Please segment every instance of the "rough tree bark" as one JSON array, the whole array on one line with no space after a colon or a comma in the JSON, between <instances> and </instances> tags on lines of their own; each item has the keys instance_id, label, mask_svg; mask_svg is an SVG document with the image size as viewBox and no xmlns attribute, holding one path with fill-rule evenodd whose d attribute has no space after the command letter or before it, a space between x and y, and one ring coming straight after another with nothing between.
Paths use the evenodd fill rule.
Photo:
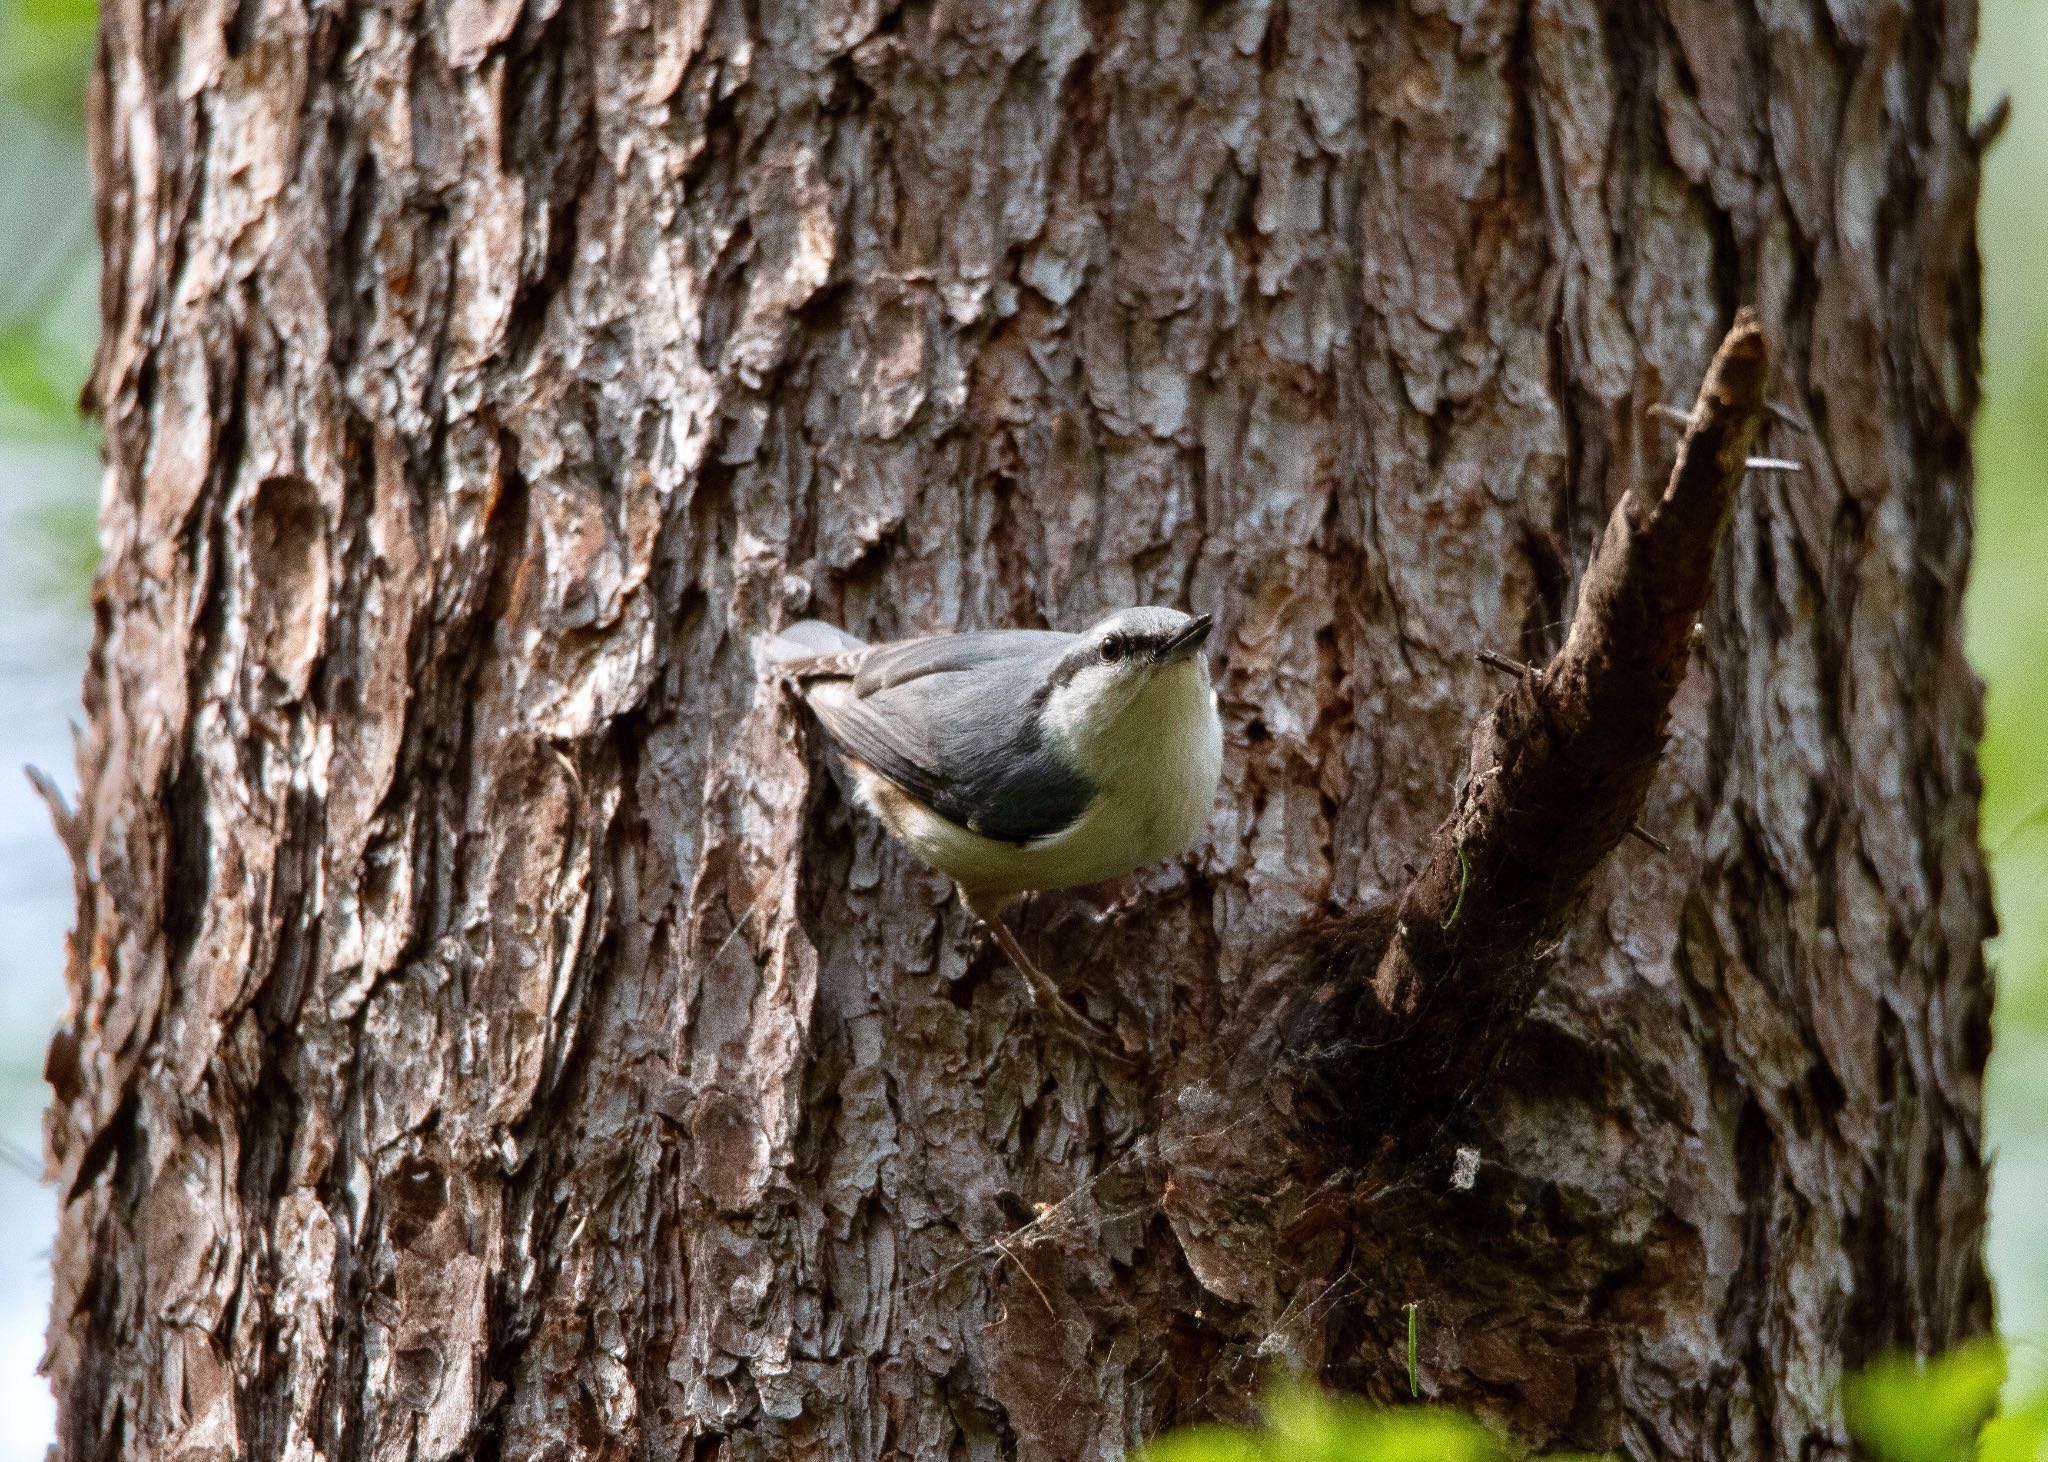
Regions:
<instances>
[{"instance_id":1,"label":"rough tree bark","mask_svg":"<svg viewBox=\"0 0 2048 1462\"><path fill-rule=\"evenodd\" d=\"M1976 829L1978 689L1960 651L1978 329L1970 0L981 3L107 0L92 114L106 330L93 387L109 460L80 807L58 817L79 869L70 1017L51 1048L50 1166L65 1188L49 1354L66 1458L1106 1458L1173 1421L1243 1412L1269 1358L1390 1399L1412 1301L1429 1396L1477 1406L1529 1441L1655 1456L1813 1458L1844 1450L1832 1377L1885 1345L1937 1348L1987 1325L1978 1126L1990 915ZM1672 852L1626 843L1600 867L1493 1058L1428 1104L1326 1082L1324 1126L1271 1120L1251 999L1330 973L1329 933L1367 925L1425 862L1501 681L1474 652L1547 660L1612 504L1663 473L1673 434L1642 427L1660 378L1682 406L1742 302L1775 342L1773 446L1810 470L1744 487L1644 818ZM1137 1060L1103 1067L1034 1027L1022 990L933 878L843 806L753 652L760 631L814 612L877 636L969 625L1076 623L1135 600L1214 610L1229 762L1210 842L1184 866L1026 906L1023 939Z\"/></svg>"}]
</instances>

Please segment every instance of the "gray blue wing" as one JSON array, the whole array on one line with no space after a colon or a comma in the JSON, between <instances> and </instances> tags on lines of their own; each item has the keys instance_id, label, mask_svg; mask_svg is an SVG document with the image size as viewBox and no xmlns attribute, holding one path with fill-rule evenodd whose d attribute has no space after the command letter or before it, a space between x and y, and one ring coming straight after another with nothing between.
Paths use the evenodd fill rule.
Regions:
<instances>
[{"instance_id":1,"label":"gray blue wing","mask_svg":"<svg viewBox=\"0 0 2048 1462\"><path fill-rule=\"evenodd\" d=\"M928 676L960 671L1000 672L1021 663L1030 665L1035 670L1058 659L1075 637L1051 631L1005 630L933 636L874 646L863 655L853 683L857 693L864 697Z\"/></svg>"},{"instance_id":2,"label":"gray blue wing","mask_svg":"<svg viewBox=\"0 0 2048 1462\"><path fill-rule=\"evenodd\" d=\"M853 678L814 686L809 701L837 746L948 819L993 840L1022 844L1058 833L1080 816L1095 793L1088 780L1057 756L1040 733L1035 699L1050 667L1071 641L1067 636L1023 630L936 638L877 648L866 657Z\"/></svg>"}]
</instances>

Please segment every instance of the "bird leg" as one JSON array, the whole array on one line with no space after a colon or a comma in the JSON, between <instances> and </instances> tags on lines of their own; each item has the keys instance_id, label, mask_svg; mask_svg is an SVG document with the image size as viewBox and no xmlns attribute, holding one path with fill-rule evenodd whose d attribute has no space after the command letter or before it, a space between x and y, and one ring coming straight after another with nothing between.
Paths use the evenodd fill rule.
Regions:
<instances>
[{"instance_id":1,"label":"bird leg","mask_svg":"<svg viewBox=\"0 0 2048 1462\"><path fill-rule=\"evenodd\" d=\"M1031 961L1000 914L982 916L998 944L1025 979L1034 1006L1041 1009L1064 1003L1064 998L1055 983Z\"/></svg>"},{"instance_id":2,"label":"bird leg","mask_svg":"<svg viewBox=\"0 0 2048 1462\"><path fill-rule=\"evenodd\" d=\"M1066 999L1057 986L1027 955L1002 917L999 907L979 903L963 890L962 897L969 910L989 928L999 946L1024 979L1034 1008L1062 1033L1094 1053L1128 1065L1128 1059L1106 1045L1108 1035L1076 1010Z\"/></svg>"}]
</instances>

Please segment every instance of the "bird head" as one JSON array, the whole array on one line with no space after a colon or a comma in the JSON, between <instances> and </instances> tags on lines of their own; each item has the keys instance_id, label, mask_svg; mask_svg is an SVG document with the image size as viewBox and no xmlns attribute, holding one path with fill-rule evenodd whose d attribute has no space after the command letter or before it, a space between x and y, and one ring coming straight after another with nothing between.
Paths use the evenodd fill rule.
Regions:
<instances>
[{"instance_id":1,"label":"bird head","mask_svg":"<svg viewBox=\"0 0 2048 1462\"><path fill-rule=\"evenodd\" d=\"M1209 614L1192 616L1170 608L1139 606L1110 615L1076 638L1076 642L1053 666L1048 680L1046 712L1068 735L1085 735L1118 719L1163 675L1177 670L1198 680L1206 696L1207 683L1204 648L1213 624Z\"/></svg>"}]
</instances>

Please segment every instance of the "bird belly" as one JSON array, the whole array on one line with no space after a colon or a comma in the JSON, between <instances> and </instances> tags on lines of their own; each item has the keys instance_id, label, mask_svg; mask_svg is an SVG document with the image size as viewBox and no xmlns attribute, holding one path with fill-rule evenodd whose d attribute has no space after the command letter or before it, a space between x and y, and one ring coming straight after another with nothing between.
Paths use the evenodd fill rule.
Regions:
<instances>
[{"instance_id":1,"label":"bird belly","mask_svg":"<svg viewBox=\"0 0 2048 1462\"><path fill-rule=\"evenodd\" d=\"M1088 816L1051 838L1021 845L988 838L948 819L864 764L851 763L862 800L922 862L953 879L972 901L1005 900L1025 890L1069 886L1078 880L1065 877L1073 862L1072 851L1052 846Z\"/></svg>"}]
</instances>

